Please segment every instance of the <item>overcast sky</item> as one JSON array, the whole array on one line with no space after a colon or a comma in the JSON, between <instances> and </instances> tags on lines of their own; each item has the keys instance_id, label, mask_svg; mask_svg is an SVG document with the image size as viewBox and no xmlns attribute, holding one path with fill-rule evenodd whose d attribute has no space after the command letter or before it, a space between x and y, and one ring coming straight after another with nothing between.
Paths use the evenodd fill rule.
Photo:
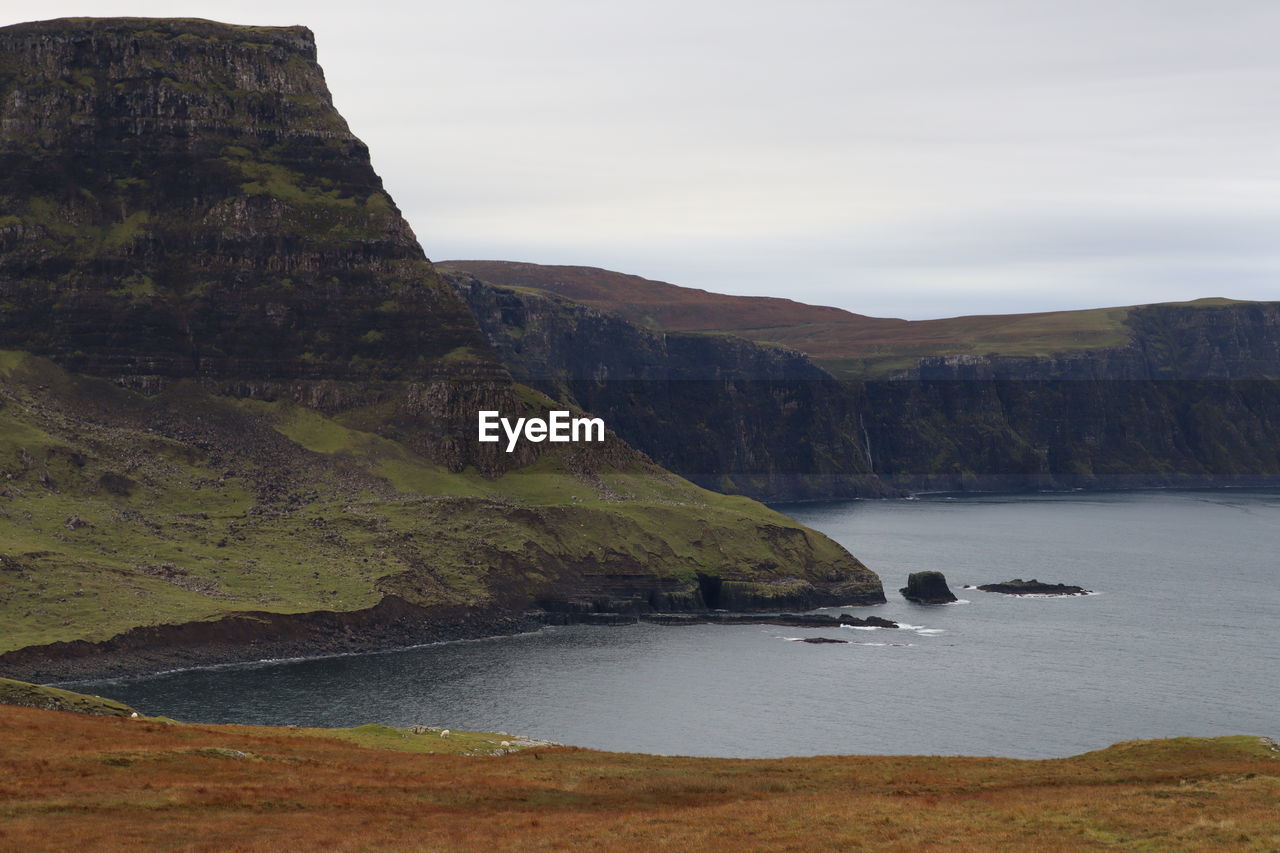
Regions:
<instances>
[{"instance_id":1,"label":"overcast sky","mask_svg":"<svg viewBox=\"0 0 1280 853\"><path fill-rule=\"evenodd\" d=\"M374 164L433 259L480 258L599 266L725 293L780 295L869 314L912 318L1115 305L1216 296L1280 300L1280 3L1273 0L823 0L497 0L333 3L219 0L3 0L0 23L73 15L175 15L253 24L305 24L313 29L336 105L372 151Z\"/></svg>"}]
</instances>

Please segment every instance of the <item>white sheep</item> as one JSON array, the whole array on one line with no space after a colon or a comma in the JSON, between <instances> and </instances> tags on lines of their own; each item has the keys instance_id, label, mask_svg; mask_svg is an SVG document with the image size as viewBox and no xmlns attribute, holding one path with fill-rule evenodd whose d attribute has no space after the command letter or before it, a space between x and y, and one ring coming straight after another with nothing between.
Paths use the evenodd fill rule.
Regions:
<instances>
[{"instance_id":1,"label":"white sheep","mask_svg":"<svg viewBox=\"0 0 1280 853\"><path fill-rule=\"evenodd\" d=\"M511 746L511 742L504 740L500 744L501 748L505 749L509 749Z\"/></svg>"},{"instance_id":2,"label":"white sheep","mask_svg":"<svg viewBox=\"0 0 1280 853\"><path fill-rule=\"evenodd\" d=\"M440 738L446 738L450 736L450 730L444 728L440 733Z\"/></svg>"}]
</instances>

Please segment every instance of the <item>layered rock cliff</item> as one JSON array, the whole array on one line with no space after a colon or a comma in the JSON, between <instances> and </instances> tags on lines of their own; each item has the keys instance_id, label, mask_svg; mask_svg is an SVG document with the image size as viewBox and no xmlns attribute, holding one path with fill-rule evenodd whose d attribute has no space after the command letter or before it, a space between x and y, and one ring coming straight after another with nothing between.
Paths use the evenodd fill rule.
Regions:
<instances>
[{"instance_id":1,"label":"layered rock cliff","mask_svg":"<svg viewBox=\"0 0 1280 853\"><path fill-rule=\"evenodd\" d=\"M1280 303L1225 303L1208 299L1201 303L1144 306L1130 309L1124 319L1128 340L1124 345L1031 358L991 356L925 357L902 381L850 383L850 390L865 406L876 471L889 483L907 489L1200 487L1280 484Z\"/></svg>"},{"instance_id":2,"label":"layered rock cliff","mask_svg":"<svg viewBox=\"0 0 1280 853\"><path fill-rule=\"evenodd\" d=\"M949 380L1080 380L1103 381L1136 380L1252 380L1280 378L1280 302L1239 303L1204 300L1197 303L1148 305L1127 309L1123 320L1126 342L1121 346L1084 349L1032 358L985 355L924 356L899 376L904 379Z\"/></svg>"},{"instance_id":3,"label":"layered rock cliff","mask_svg":"<svg viewBox=\"0 0 1280 853\"><path fill-rule=\"evenodd\" d=\"M1123 309L1117 346L1085 348L1042 356L974 355L971 342L960 341L961 354L918 356L892 378L838 381L793 350L754 345L729 335L678 333L640 325L584 305L568 309L561 298L525 287L486 287L472 282L459 286L501 358L515 372L613 419L629 440L673 469L714 488L774 499L885 495L900 490L1036 489L1272 485L1280 483L1280 304L1213 301ZM588 268L535 269L576 272L572 284L599 305L630 298L639 312L646 303L631 291L613 292L628 282L614 273L593 279ZM695 291L686 300L674 285L661 285L664 310L689 302L702 322L712 322L705 305L716 295ZM495 270L510 279L532 265L466 262L466 269ZM768 323L769 300L752 300L753 322ZM787 303L778 323L794 321L795 303ZM705 476L711 464L734 476Z\"/></svg>"},{"instance_id":4,"label":"layered rock cliff","mask_svg":"<svg viewBox=\"0 0 1280 853\"><path fill-rule=\"evenodd\" d=\"M780 347L759 345L735 336L661 332L633 324L620 317L556 296L488 285L470 274L444 269L444 276L455 285L503 362L518 380L604 418L613 430L663 465L705 487L771 501L884 495L889 493L868 469L859 411L841 384L799 352Z\"/></svg>"},{"instance_id":5,"label":"layered rock cliff","mask_svg":"<svg viewBox=\"0 0 1280 853\"><path fill-rule=\"evenodd\" d=\"M437 275L330 99L308 29L236 27L194 20L72 19L0 28L0 570L6 647L88 640L76 655L135 654L137 639L167 647L183 636L207 642L222 629L127 633L130 628L236 617L234 655L264 654L316 629L344 634L342 647L436 635L432 624L463 635L504 626L529 608L702 608L704 582L741 583L746 603L767 606L883 600L878 580L838 545L752 502L705 492L658 467L615 435L590 446L523 443L516 453L476 440L476 410L497 409L510 416L537 414L553 401L511 380L458 295ZM404 629L378 633L382 613ZM315 617L328 611L365 616L337 619Z\"/></svg>"}]
</instances>

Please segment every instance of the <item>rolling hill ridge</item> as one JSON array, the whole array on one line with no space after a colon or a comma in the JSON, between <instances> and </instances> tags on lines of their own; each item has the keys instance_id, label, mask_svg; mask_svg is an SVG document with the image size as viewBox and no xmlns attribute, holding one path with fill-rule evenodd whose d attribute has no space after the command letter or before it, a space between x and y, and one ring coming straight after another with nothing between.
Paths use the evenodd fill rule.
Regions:
<instances>
[{"instance_id":1,"label":"rolling hill ridge","mask_svg":"<svg viewBox=\"0 0 1280 853\"><path fill-rule=\"evenodd\" d=\"M982 315L914 321L866 316L831 307L815 306L780 298L718 294L596 268L499 261L452 260L439 262L442 267L464 271L499 286L547 291L625 318L634 323L660 331L726 333L764 344L780 345L802 352L840 379L928 378L973 377L963 366L985 365L986 375L1017 378L1073 378L1274 378L1280 375L1280 303L1255 303L1209 297L1194 302L1006 315ZM1260 325L1266 340L1240 364L1172 362L1139 343L1162 330L1188 329L1203 325L1212 326L1220 343Z\"/></svg>"}]
</instances>

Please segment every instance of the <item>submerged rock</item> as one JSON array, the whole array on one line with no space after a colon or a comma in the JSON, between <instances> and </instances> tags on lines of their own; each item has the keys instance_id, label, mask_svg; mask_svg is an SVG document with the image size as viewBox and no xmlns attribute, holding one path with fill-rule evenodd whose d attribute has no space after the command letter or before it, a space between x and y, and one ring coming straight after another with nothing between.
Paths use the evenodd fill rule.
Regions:
<instances>
[{"instance_id":1,"label":"submerged rock","mask_svg":"<svg viewBox=\"0 0 1280 853\"><path fill-rule=\"evenodd\" d=\"M948 587L945 577L940 571L923 571L909 574L908 585L899 591L907 600L923 604L943 604L953 602L957 599Z\"/></svg>"},{"instance_id":2,"label":"submerged rock","mask_svg":"<svg viewBox=\"0 0 1280 853\"><path fill-rule=\"evenodd\" d=\"M1016 595L1084 595L1091 592L1081 587L1062 584L1056 584L1042 583L1035 579L1025 581L1020 578L1000 583L980 585L976 589L988 592Z\"/></svg>"},{"instance_id":3,"label":"submerged rock","mask_svg":"<svg viewBox=\"0 0 1280 853\"><path fill-rule=\"evenodd\" d=\"M624 625L642 622L672 626L706 624L734 625L763 624L790 627L852 627L899 628L898 623L876 616L858 617L845 613L835 616L820 614L700 612L696 613L571 613L549 612L529 614L530 618L536 618L544 624L566 625L573 624L608 625Z\"/></svg>"},{"instance_id":4,"label":"submerged rock","mask_svg":"<svg viewBox=\"0 0 1280 853\"><path fill-rule=\"evenodd\" d=\"M849 641L841 639L822 637L812 637L810 638L803 638L801 641L805 643L816 644L847 644Z\"/></svg>"},{"instance_id":5,"label":"submerged rock","mask_svg":"<svg viewBox=\"0 0 1280 853\"><path fill-rule=\"evenodd\" d=\"M856 617L844 612L837 617L820 614L795 614L699 613L695 614L644 614L639 617L640 621L669 625L700 624L724 624L728 625L763 624L791 627L861 627L898 628L898 623L879 617Z\"/></svg>"}]
</instances>

